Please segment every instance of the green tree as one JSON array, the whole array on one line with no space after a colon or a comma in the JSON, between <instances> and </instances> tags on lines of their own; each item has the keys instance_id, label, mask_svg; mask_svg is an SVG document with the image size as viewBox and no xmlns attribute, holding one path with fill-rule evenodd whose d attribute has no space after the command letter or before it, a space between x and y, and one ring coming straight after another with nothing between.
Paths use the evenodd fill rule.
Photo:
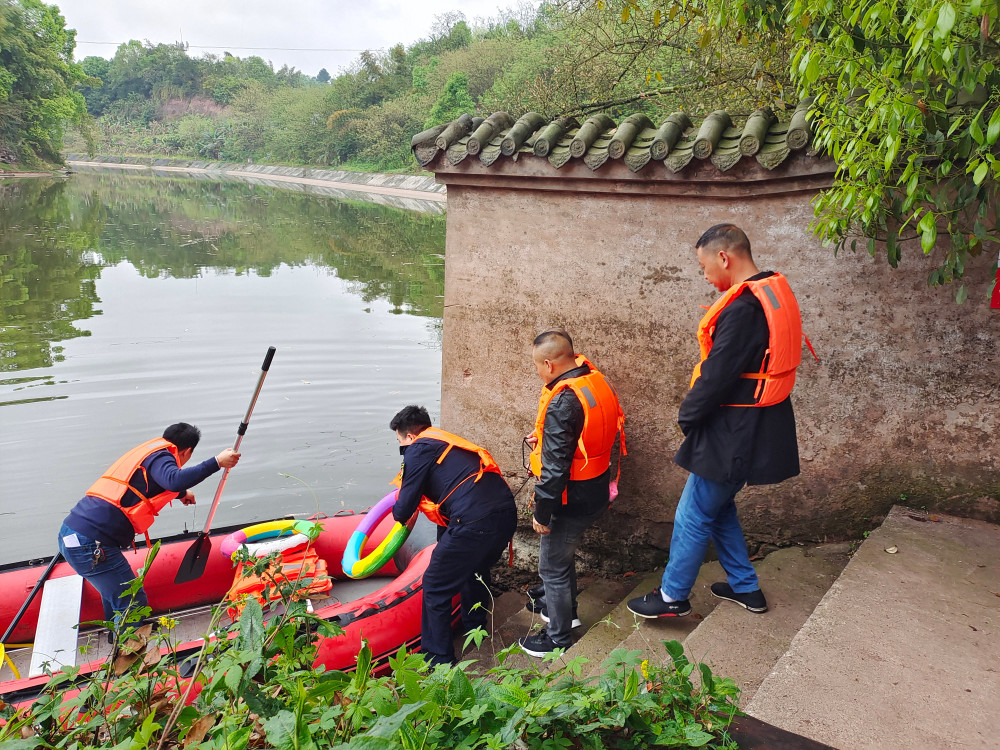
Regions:
<instances>
[{"instance_id":1,"label":"green tree","mask_svg":"<svg viewBox=\"0 0 1000 750\"><path fill-rule=\"evenodd\" d=\"M61 162L60 151L66 123L80 124L86 115L85 99L74 88L77 84L90 82L80 66L73 62L75 31L65 28L65 21L55 6L46 5L38 0L0 0L0 142L1 147L21 160L32 161L38 158L57 163Z\"/></svg>"},{"instance_id":2,"label":"green tree","mask_svg":"<svg viewBox=\"0 0 1000 750\"><path fill-rule=\"evenodd\" d=\"M321 83L328 83L331 79L329 72L325 68L321 68L316 77L316 80Z\"/></svg>"},{"instance_id":3,"label":"green tree","mask_svg":"<svg viewBox=\"0 0 1000 750\"><path fill-rule=\"evenodd\" d=\"M458 72L450 76L443 90L435 103L425 124L427 128L456 119L462 114L474 112L476 106L469 93L469 83L467 74Z\"/></svg>"},{"instance_id":4,"label":"green tree","mask_svg":"<svg viewBox=\"0 0 1000 750\"><path fill-rule=\"evenodd\" d=\"M996 0L765 0L737 4L719 0L588 0L574 4L573 13L598 11L649 40L669 18L693 19L697 46L706 50L721 40L739 40L760 49L788 49L790 54L758 61L761 75L790 78L796 99L812 98L815 142L838 162L834 185L817 197L814 232L836 249L864 247L896 268L904 248L917 247L936 261L928 279L931 286L961 280L969 258L981 254L986 242L997 242L997 187L1000 182L1000 44L1000 2ZM783 91L773 88L775 103L783 109L788 103ZM966 299L965 286L958 284L956 301Z\"/></svg>"}]
</instances>

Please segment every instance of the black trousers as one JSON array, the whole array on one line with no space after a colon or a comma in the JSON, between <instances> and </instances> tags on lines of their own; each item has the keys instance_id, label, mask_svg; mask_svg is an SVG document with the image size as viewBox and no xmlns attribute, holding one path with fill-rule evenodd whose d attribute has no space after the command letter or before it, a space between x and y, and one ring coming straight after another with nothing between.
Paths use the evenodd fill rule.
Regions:
<instances>
[{"instance_id":1,"label":"black trousers","mask_svg":"<svg viewBox=\"0 0 1000 750\"><path fill-rule=\"evenodd\" d=\"M512 538L516 527L516 508L511 507L470 522L452 521L447 528L439 528L439 539L423 577L423 601L421 631L421 649L432 663L455 663L451 620L452 602L455 594L461 594L463 630L486 625L491 604L487 584L490 580L490 569L498 560Z\"/></svg>"}]
</instances>

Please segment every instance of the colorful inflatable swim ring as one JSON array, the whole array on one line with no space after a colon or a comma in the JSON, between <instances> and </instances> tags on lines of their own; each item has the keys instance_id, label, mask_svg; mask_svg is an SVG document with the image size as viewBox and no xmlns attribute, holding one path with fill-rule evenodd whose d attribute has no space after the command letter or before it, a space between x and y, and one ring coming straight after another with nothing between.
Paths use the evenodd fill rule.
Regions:
<instances>
[{"instance_id":1,"label":"colorful inflatable swim ring","mask_svg":"<svg viewBox=\"0 0 1000 750\"><path fill-rule=\"evenodd\" d=\"M304 520L276 520L257 524L235 531L224 539L220 546L220 551L225 557L232 558L241 547L246 547L252 556L263 557L274 553L299 549L308 543L311 535L315 534L314 529L318 529L318 525L313 522Z\"/></svg>"},{"instance_id":2,"label":"colorful inflatable swim ring","mask_svg":"<svg viewBox=\"0 0 1000 750\"><path fill-rule=\"evenodd\" d=\"M345 574L354 579L365 578L375 573L388 562L399 549L408 536L416 519L417 513L405 524L396 522L384 540L370 553L362 557L364 546L373 530L390 514L398 494L398 490L393 490L379 501L363 518L347 542L342 562L342 568Z\"/></svg>"}]
</instances>

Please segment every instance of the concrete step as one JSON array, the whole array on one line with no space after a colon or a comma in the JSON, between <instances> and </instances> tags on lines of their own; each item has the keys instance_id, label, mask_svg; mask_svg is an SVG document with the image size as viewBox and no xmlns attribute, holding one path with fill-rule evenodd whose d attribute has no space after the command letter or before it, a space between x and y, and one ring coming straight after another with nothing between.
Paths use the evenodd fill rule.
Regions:
<instances>
[{"instance_id":1,"label":"concrete step","mask_svg":"<svg viewBox=\"0 0 1000 750\"><path fill-rule=\"evenodd\" d=\"M761 720L839 748L997 748L1000 729L997 697L1000 693L1000 526L978 521L933 515L895 506L881 527L870 534L748 704L746 712Z\"/></svg>"},{"instance_id":2,"label":"concrete step","mask_svg":"<svg viewBox=\"0 0 1000 750\"><path fill-rule=\"evenodd\" d=\"M523 592L508 591L497 598L492 611L490 638L483 642L478 649L471 645L463 654L462 647L464 639L456 639L455 648L460 660L476 660L470 671L477 673L482 673L497 665L496 654L522 637L545 626L540 616L525 609L527 598ZM580 628L574 630L575 637L594 629L623 598L632 587L631 578L610 579L586 576L578 579L578 614L582 624ZM510 657L507 663L513 666L527 667L532 663L537 667L543 665L542 661L519 652Z\"/></svg>"},{"instance_id":3,"label":"concrete step","mask_svg":"<svg viewBox=\"0 0 1000 750\"><path fill-rule=\"evenodd\" d=\"M768 600L769 612L757 616L738 606L716 599L710 592L711 584L725 579L725 574L717 560L703 565L691 594L692 614L685 617L650 620L634 617L623 601L606 620L591 630L567 653L567 657L585 656L590 660L589 669L594 672L615 647L642 651L652 663L669 664L670 658L662 643L671 640L681 640L690 659L708 664L716 674L734 679L742 690L741 705L745 705L788 647L794 636L848 561L849 544L836 544L808 548L786 548L772 553L756 564L762 588ZM628 598L647 593L659 585L662 571L655 571L640 581Z\"/></svg>"}]
</instances>

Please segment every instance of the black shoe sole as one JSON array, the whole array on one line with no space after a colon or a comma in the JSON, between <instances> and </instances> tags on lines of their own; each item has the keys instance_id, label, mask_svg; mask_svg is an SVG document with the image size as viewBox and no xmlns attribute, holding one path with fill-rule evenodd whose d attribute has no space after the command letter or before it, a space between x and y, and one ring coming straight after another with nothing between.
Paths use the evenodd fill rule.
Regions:
<instances>
[{"instance_id":1,"label":"black shoe sole","mask_svg":"<svg viewBox=\"0 0 1000 750\"><path fill-rule=\"evenodd\" d=\"M731 597L722 596L712 591L712 595L718 599L732 602L742 607L751 613L760 614L766 613L769 609L766 605L762 608L751 607L743 602Z\"/></svg>"}]
</instances>

